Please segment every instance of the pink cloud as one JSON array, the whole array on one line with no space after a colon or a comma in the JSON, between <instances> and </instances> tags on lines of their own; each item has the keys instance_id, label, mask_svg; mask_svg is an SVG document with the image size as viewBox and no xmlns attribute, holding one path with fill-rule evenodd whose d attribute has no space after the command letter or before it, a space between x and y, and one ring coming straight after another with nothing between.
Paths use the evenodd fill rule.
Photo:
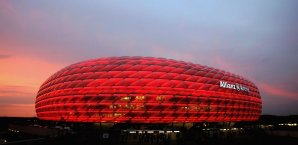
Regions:
<instances>
[{"instance_id":1,"label":"pink cloud","mask_svg":"<svg viewBox=\"0 0 298 145\"><path fill-rule=\"evenodd\" d=\"M271 95L277 96L290 98L293 99L297 99L298 101L298 93L296 92L291 92L280 87L272 85L270 85L266 83L260 83L259 86L261 91L263 91Z\"/></svg>"},{"instance_id":2,"label":"pink cloud","mask_svg":"<svg viewBox=\"0 0 298 145\"><path fill-rule=\"evenodd\" d=\"M8 15L15 14L13 15L17 14L17 12L15 7L11 2L7 1L0 1L0 13L4 13Z\"/></svg>"},{"instance_id":3,"label":"pink cloud","mask_svg":"<svg viewBox=\"0 0 298 145\"><path fill-rule=\"evenodd\" d=\"M229 71L234 73L245 74L245 76L249 76L249 74L247 74L247 72L255 69L255 66L254 66L250 64L246 64L240 63L233 61L230 60L230 61L226 58L222 57L221 55L215 54L211 60L212 61L212 65L214 65L214 67L217 67L224 70Z\"/></svg>"}]
</instances>

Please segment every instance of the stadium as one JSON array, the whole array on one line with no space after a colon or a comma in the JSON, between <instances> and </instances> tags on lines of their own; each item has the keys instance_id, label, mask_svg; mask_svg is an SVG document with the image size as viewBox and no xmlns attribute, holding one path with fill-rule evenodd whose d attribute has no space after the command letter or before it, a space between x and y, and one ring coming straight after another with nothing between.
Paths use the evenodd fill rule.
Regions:
<instances>
[{"instance_id":1,"label":"stadium","mask_svg":"<svg viewBox=\"0 0 298 145\"><path fill-rule=\"evenodd\" d=\"M262 103L259 91L255 84L241 76L229 72L198 64L170 59L149 57L107 57L83 61L66 67L49 77L41 86L37 94L35 107L38 119L46 120L72 122L142 123L189 123L212 122L228 122L251 121L257 120L261 113Z\"/></svg>"}]
</instances>

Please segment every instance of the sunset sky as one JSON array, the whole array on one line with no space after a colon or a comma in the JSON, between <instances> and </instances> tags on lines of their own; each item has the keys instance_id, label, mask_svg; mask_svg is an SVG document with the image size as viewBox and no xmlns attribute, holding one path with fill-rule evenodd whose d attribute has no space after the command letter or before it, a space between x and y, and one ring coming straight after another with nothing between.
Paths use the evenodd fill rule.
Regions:
<instances>
[{"instance_id":1,"label":"sunset sky","mask_svg":"<svg viewBox=\"0 0 298 145\"><path fill-rule=\"evenodd\" d=\"M242 75L255 83L259 88L263 102L263 109L262 114L285 115L298 114L298 0L253 0L241 1L237 0L217 1L178 1L170 0L160 1L156 0L144 1L137 0L127 1L114 0L100 1L96 0L80 1L69 0L61 1L28 1L0 0L0 116L36 116L34 105L36 94L41 84L51 75L65 66L81 61L99 57L120 56L148 56L168 58L201 64L221 69Z\"/></svg>"}]
</instances>

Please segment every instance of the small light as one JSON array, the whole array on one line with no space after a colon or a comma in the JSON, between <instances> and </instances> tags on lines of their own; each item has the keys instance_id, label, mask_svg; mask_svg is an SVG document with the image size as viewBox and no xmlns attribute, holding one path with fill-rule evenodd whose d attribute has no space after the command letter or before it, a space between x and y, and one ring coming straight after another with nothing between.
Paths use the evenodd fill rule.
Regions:
<instances>
[{"instance_id":1,"label":"small light","mask_svg":"<svg viewBox=\"0 0 298 145\"><path fill-rule=\"evenodd\" d=\"M152 131L147 131L147 133L155 133Z\"/></svg>"}]
</instances>

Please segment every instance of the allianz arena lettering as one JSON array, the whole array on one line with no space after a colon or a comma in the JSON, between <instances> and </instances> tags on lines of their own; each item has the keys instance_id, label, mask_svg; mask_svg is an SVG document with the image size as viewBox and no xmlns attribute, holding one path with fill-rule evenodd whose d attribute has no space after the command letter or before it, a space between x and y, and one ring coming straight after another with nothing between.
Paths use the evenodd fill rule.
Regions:
<instances>
[{"instance_id":1,"label":"allianz arena lettering","mask_svg":"<svg viewBox=\"0 0 298 145\"><path fill-rule=\"evenodd\" d=\"M226 122L249 121L257 120L260 115L262 107L261 97L258 89L255 84L241 76L225 71L203 65L169 59L149 57L108 57L84 61L70 65L62 69L51 76L41 85L36 97L35 107L38 118L45 120L65 121L74 122L120 122L143 123L164 123L187 122Z\"/></svg>"},{"instance_id":2,"label":"allianz arena lettering","mask_svg":"<svg viewBox=\"0 0 298 145\"><path fill-rule=\"evenodd\" d=\"M233 90L244 91L249 92L249 88L246 87L240 84L235 83L237 84L231 84L227 82L223 81L220 81L220 87L224 88L235 89Z\"/></svg>"}]
</instances>

